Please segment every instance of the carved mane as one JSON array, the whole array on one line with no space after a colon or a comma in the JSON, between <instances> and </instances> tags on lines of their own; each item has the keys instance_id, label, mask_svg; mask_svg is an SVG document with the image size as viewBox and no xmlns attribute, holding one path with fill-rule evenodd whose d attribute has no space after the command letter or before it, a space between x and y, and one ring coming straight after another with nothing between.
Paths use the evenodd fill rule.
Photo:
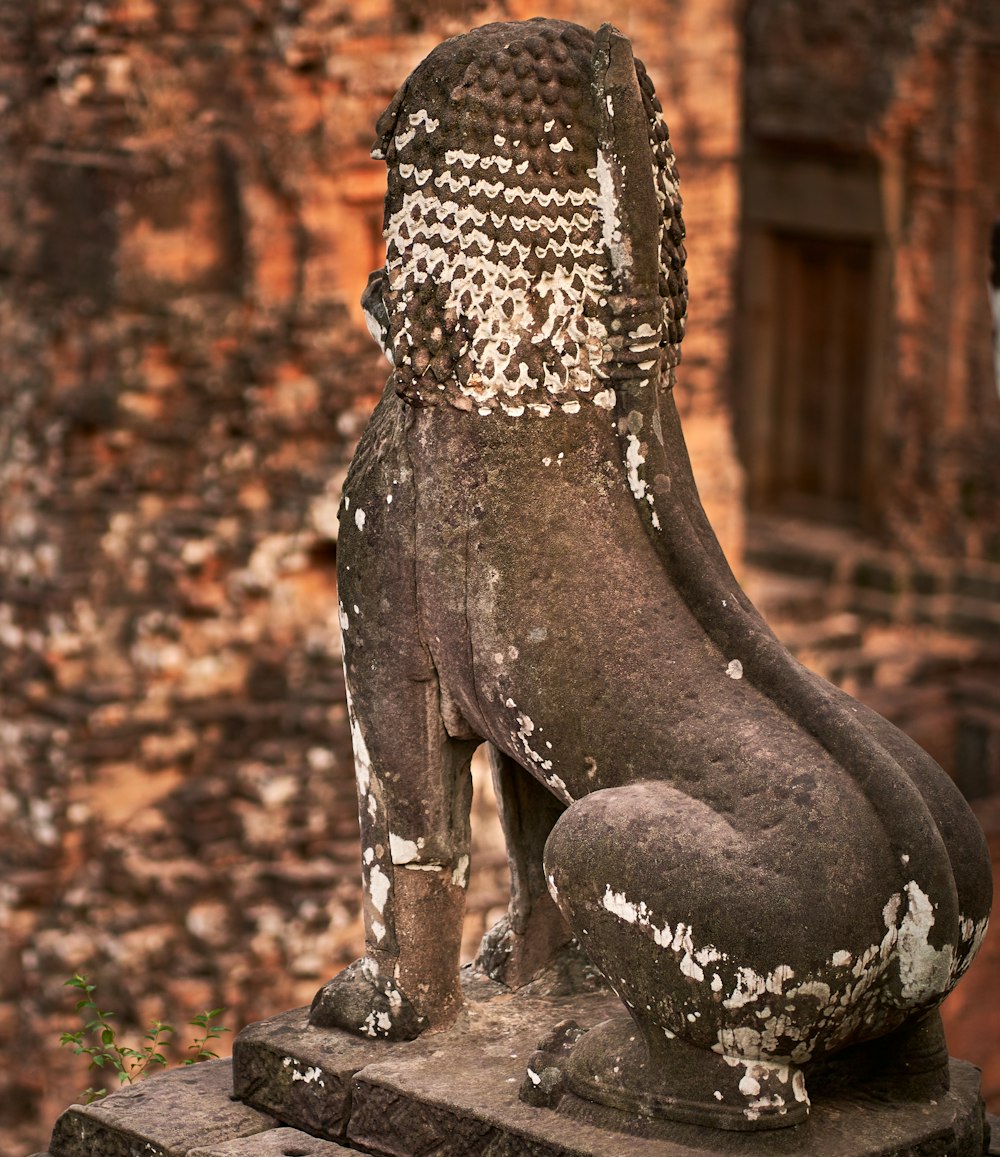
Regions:
<instances>
[{"instance_id":1,"label":"carved mane","mask_svg":"<svg viewBox=\"0 0 1000 1157\"><path fill-rule=\"evenodd\" d=\"M620 359L621 339L614 329L614 250L626 242L614 215L614 191L600 141L607 100L595 91L601 38L574 24L542 20L489 25L440 45L410 77L379 122L374 155L386 159L390 175L385 217L387 245L386 279L382 289L397 391L408 400L426 405L443 401L470 411L544 417L558 408L574 412L589 400L610 408L611 369ZM640 118L655 195L654 234L660 243L643 343L646 362L664 341L667 366L677 363L686 305L682 219L675 164L659 102L639 63Z\"/></svg>"}]
</instances>

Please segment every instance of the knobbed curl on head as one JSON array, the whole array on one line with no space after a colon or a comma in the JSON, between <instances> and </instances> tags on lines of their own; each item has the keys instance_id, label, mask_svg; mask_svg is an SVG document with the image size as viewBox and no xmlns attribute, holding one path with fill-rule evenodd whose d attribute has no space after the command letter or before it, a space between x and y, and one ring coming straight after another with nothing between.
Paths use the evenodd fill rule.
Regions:
<instances>
[{"instance_id":1,"label":"knobbed curl on head","mask_svg":"<svg viewBox=\"0 0 1000 1157\"><path fill-rule=\"evenodd\" d=\"M589 400L610 408L614 403L609 386L630 354L623 346L620 304L629 290L616 282L612 252L622 220L602 157L603 129L616 115L599 79L594 33L571 23L541 19L488 25L443 43L412 73L379 122L374 156L386 159L389 173L385 213L386 268L372 278L364 298L370 326L394 365L394 388L409 402L426 405L444 402L485 415L499 411L512 416L577 411ZM661 109L641 62L634 63L648 133L652 180L660 213L655 237L633 238L631 243L658 247L659 276L656 295L643 304L644 324L630 327L643 349L631 359L649 367L651 346L670 379L678 359L686 306L683 229L675 163Z\"/></svg>"}]
</instances>

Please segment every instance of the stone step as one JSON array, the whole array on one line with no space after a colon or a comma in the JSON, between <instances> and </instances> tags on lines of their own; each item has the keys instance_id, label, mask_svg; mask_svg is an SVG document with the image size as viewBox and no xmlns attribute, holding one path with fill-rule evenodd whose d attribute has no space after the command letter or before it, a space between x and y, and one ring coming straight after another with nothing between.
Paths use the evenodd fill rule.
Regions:
<instances>
[{"instance_id":1,"label":"stone step","mask_svg":"<svg viewBox=\"0 0 1000 1157\"><path fill-rule=\"evenodd\" d=\"M294 1128L280 1127L262 1133L236 1139L231 1141L191 1150L188 1157L339 1157L345 1155L357 1156L356 1151L349 1150L334 1142L317 1138Z\"/></svg>"},{"instance_id":2,"label":"stone step","mask_svg":"<svg viewBox=\"0 0 1000 1157\"><path fill-rule=\"evenodd\" d=\"M618 999L604 989L562 995L559 987L521 989L515 994L485 978L466 973L466 1008L453 1028L409 1042L389 1042L309 1027L306 1009L296 1010L246 1028L237 1040L235 1061L207 1062L161 1074L88 1106L72 1106L58 1119L46 1157L328 1157L361 1152L380 1157L477 1157L891 1157L912 1157L933 1152L959 1157L979 1157L986 1149L978 1070L960 1061L951 1062L951 1091L936 1100L920 1104L886 1103L864 1096L863 1090L817 1095L806 1123L762 1132L724 1131L643 1116L584 1101L567 1092L551 1101L555 1109L523 1102L518 1095L533 1063L547 1073L534 1053L540 1038L568 1019L587 1029L611 1015L625 1016Z\"/></svg>"},{"instance_id":3,"label":"stone step","mask_svg":"<svg viewBox=\"0 0 1000 1157\"><path fill-rule=\"evenodd\" d=\"M48 1153L37 1157L246 1157L334 1157L351 1152L337 1144L282 1125L274 1118L234 1099L231 1059L199 1063L153 1076L89 1105L73 1105L63 1113L55 1125Z\"/></svg>"},{"instance_id":4,"label":"stone step","mask_svg":"<svg viewBox=\"0 0 1000 1157\"><path fill-rule=\"evenodd\" d=\"M540 1039L569 1019L585 1029L624 1011L615 996L599 991L566 996L523 989L515 993L466 971L466 1008L453 1028L409 1042L393 1043L311 1028L307 1009L294 1010L245 1029L234 1043L235 1090L250 1103L303 1129L381 1157L475 1157L707 1157L912 1157L933 1152L959 1157L978 1157L983 1151L983 1122L978 1069L957 1060L951 1063L951 1092L930 1104L885 1104L852 1090L815 1098L809 1120L798 1126L761 1132L730 1132L631 1114L564 1095L556 1109L525 1104L518 1095Z\"/></svg>"},{"instance_id":5,"label":"stone step","mask_svg":"<svg viewBox=\"0 0 1000 1157\"><path fill-rule=\"evenodd\" d=\"M319 1139L294 1128L278 1126L267 1131L190 1150L187 1157L339 1157L343 1155L356 1155L357 1151L348 1149L334 1142ZM55 1157L51 1151L31 1155L31 1157ZM90 1151L92 1157L104 1156L106 1149Z\"/></svg>"}]
</instances>

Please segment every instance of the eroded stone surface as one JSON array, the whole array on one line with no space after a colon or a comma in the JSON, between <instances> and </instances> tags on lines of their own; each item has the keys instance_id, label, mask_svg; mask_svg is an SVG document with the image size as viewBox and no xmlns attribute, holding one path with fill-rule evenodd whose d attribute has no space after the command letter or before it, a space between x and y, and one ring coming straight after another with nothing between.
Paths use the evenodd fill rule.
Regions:
<instances>
[{"instance_id":1,"label":"eroded stone surface","mask_svg":"<svg viewBox=\"0 0 1000 1157\"><path fill-rule=\"evenodd\" d=\"M515 993L467 968L462 976L466 1007L453 1028L409 1042L387 1042L309 1026L305 1008L251 1026L238 1037L233 1071L228 1062L210 1062L158 1076L92 1106L73 1106L58 1122L49 1152L34 1157L324 1157L362 1150L385 1157L410 1157L431 1152L444 1157L470 1157L475 1154L546 1157L722 1157L929 1157L977 1157L984 1152L978 1071L963 1062L951 1062L952 1091L931 1105L887 1105L859 1091L816 1098L808 1124L761 1134L730 1134L623 1113L567 1095L553 1100L557 1108L534 1107L520 1100L517 1089L540 1057L557 1055L569 1021L576 1024L569 1038L602 1022L616 1007L615 997L583 980L589 990L563 996L567 976L554 973ZM269 1114L231 1100L230 1073L247 1098L272 1107Z\"/></svg>"},{"instance_id":2,"label":"eroded stone surface","mask_svg":"<svg viewBox=\"0 0 1000 1157\"><path fill-rule=\"evenodd\" d=\"M192 1147L258 1134L276 1126L272 1117L232 1098L232 1063L226 1059L181 1068L147 1079L91 1105L74 1105L65 1111L55 1125L50 1146L50 1157L134 1157L139 1152L145 1157L187 1157Z\"/></svg>"},{"instance_id":3,"label":"eroded stone surface","mask_svg":"<svg viewBox=\"0 0 1000 1157\"><path fill-rule=\"evenodd\" d=\"M234 1093L246 1102L310 1132L332 1140L345 1136L350 1112L350 1084L354 1073L382 1055L388 1044L343 1033L317 1029L308 1024L308 1009L297 1009L246 1027L235 1040L233 1051Z\"/></svg>"},{"instance_id":4,"label":"eroded stone surface","mask_svg":"<svg viewBox=\"0 0 1000 1157\"><path fill-rule=\"evenodd\" d=\"M296 1129L288 1128L277 1128L254 1136L237 1139L207 1147L199 1147L190 1151L187 1157L337 1157L352 1151L333 1142L322 1140Z\"/></svg>"},{"instance_id":5,"label":"eroded stone surface","mask_svg":"<svg viewBox=\"0 0 1000 1157\"><path fill-rule=\"evenodd\" d=\"M317 1104L331 1087L338 1098L349 1084L352 1096L346 1142L377 1154L407 1155L430 1152L457 1157L480 1153L572 1157L690 1157L729 1153L751 1157L921 1157L927 1154L979 1157L984 1148L978 1070L962 1062L951 1062L952 1090L932 1105L887 1105L862 1092L817 1097L807 1124L765 1133L726 1133L620 1112L566 1095L556 1109L528 1106L517 1096L540 1043L552 1040L558 1024L569 1019L589 1029L615 1010L614 997L600 991L558 998L524 990L512 995L500 986L466 974L466 1008L453 1028L409 1042L363 1041L344 1033L309 1027L303 1008L246 1029L237 1043L237 1070L243 1082L253 1085L252 1098L295 1126L316 1129ZM314 1096L306 1100L299 1091L307 1082L288 1080L282 1056L295 1055L297 1072L322 1074L308 1084Z\"/></svg>"}]
</instances>

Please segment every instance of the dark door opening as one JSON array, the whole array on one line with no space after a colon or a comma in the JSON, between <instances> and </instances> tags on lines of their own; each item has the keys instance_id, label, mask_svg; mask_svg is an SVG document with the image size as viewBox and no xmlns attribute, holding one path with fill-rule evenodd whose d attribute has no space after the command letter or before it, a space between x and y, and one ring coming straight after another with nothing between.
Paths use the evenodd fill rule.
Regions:
<instances>
[{"instance_id":1,"label":"dark door opening","mask_svg":"<svg viewBox=\"0 0 1000 1157\"><path fill-rule=\"evenodd\" d=\"M769 235L767 270L771 283L764 297L768 305L757 318L755 339L771 346L761 364L769 381L749 380L746 402L753 411L743 423L745 461L749 467L750 503L758 509L845 523L862 521L865 474L866 413L869 391L874 252L871 242L775 231Z\"/></svg>"}]
</instances>

